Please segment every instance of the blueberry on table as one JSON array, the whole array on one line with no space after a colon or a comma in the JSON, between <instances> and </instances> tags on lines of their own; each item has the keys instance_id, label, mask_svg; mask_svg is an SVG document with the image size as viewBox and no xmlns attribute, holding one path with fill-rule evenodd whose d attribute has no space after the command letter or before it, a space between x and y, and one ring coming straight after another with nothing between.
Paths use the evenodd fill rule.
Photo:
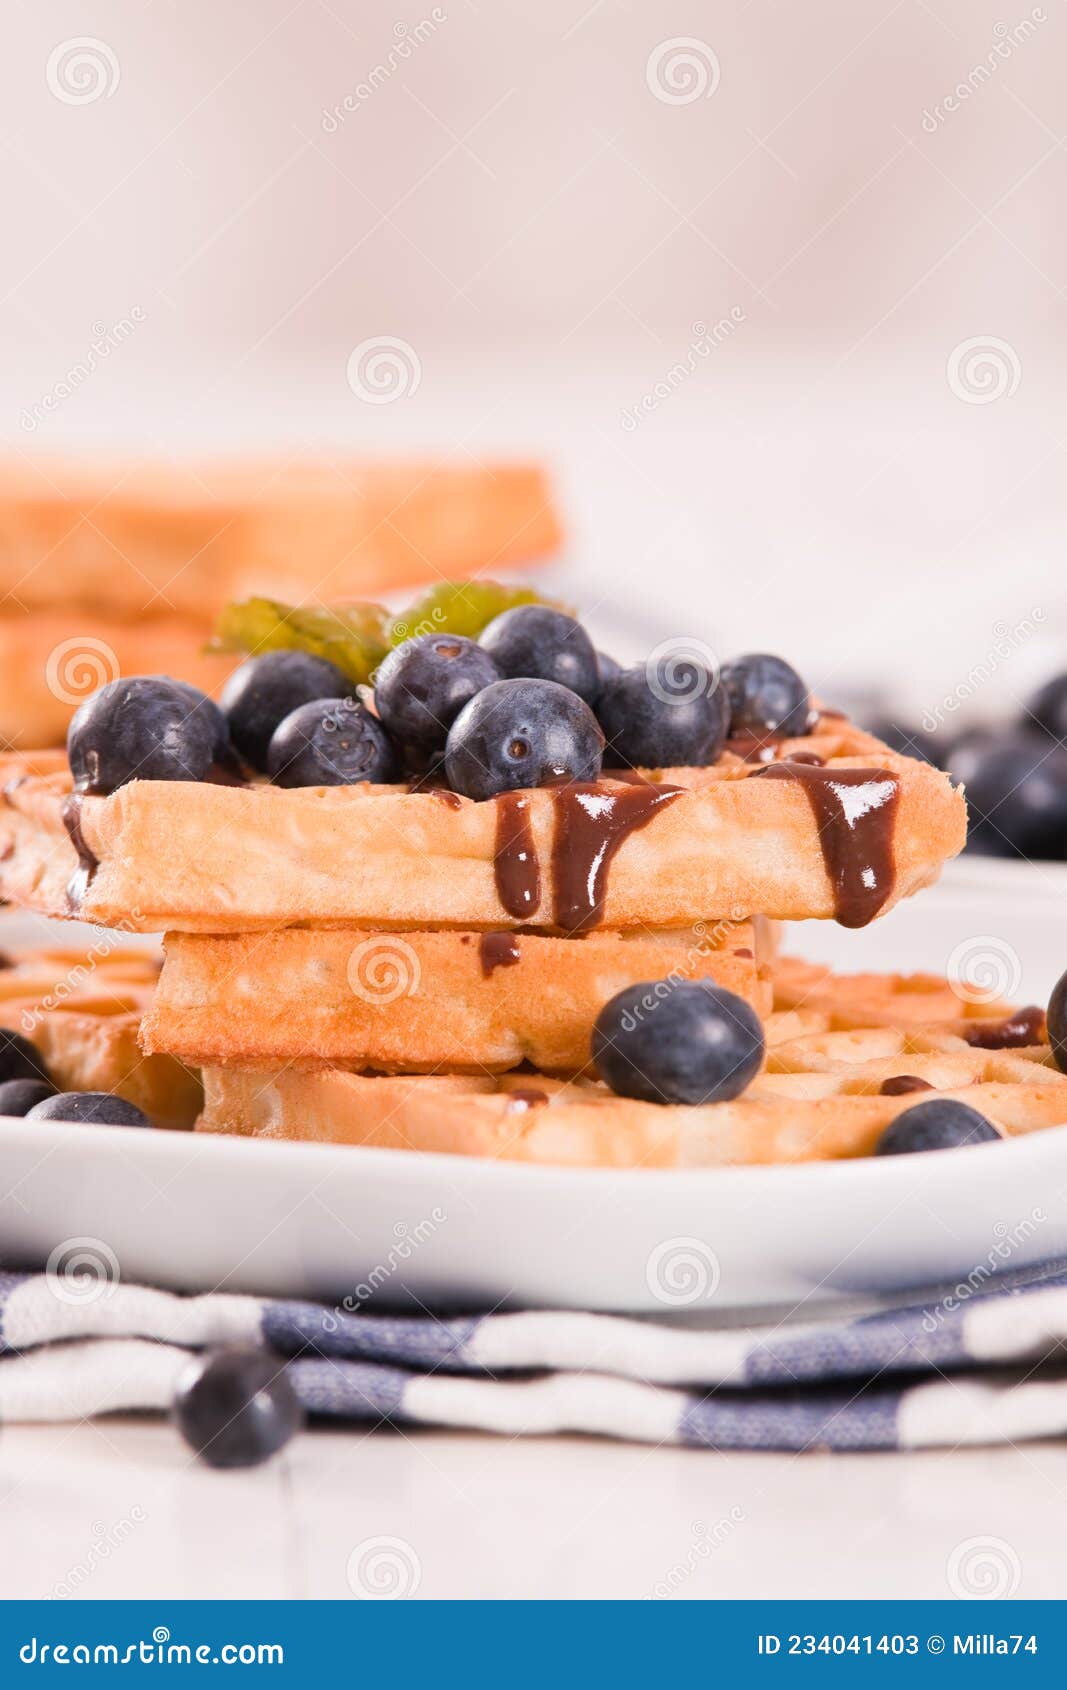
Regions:
<instances>
[{"instance_id":1,"label":"blueberry on table","mask_svg":"<svg viewBox=\"0 0 1067 1690\"><path fill-rule=\"evenodd\" d=\"M568 688L589 704L595 700L600 687L600 675L596 652L587 633L575 619L547 606L527 605L509 610L496 617L482 632L479 644L492 656L503 678L532 678L551 681Z\"/></svg>"},{"instance_id":2,"label":"blueberry on table","mask_svg":"<svg viewBox=\"0 0 1067 1690\"><path fill-rule=\"evenodd\" d=\"M1067 750L1039 733L1014 730L1001 735L972 735L955 747L948 758L949 772L964 785L969 819L968 848L991 855L1057 860L1067 859Z\"/></svg>"},{"instance_id":3,"label":"blueberry on table","mask_svg":"<svg viewBox=\"0 0 1067 1690\"><path fill-rule=\"evenodd\" d=\"M116 1095L103 1092L68 1092L54 1094L33 1105L27 1112L26 1119L49 1120L79 1124L151 1127L151 1120L138 1107Z\"/></svg>"},{"instance_id":4,"label":"blueberry on table","mask_svg":"<svg viewBox=\"0 0 1067 1690\"><path fill-rule=\"evenodd\" d=\"M669 659L625 669L605 683L596 708L606 741L605 764L638 768L694 767L712 765L721 753L728 729L728 708L724 692L710 672L689 657L672 663Z\"/></svg>"},{"instance_id":5,"label":"blueberry on table","mask_svg":"<svg viewBox=\"0 0 1067 1690\"><path fill-rule=\"evenodd\" d=\"M330 661L299 650L268 651L243 663L230 677L221 693L220 704L228 722L230 738L237 751L253 769L265 773L271 739L280 722L300 706L319 699L348 697L353 691L353 683Z\"/></svg>"},{"instance_id":6,"label":"blueberry on table","mask_svg":"<svg viewBox=\"0 0 1067 1690\"><path fill-rule=\"evenodd\" d=\"M389 784L396 776L396 757L386 731L375 717L357 700L324 698L304 704L282 720L271 739L266 768L274 784L288 788L350 785L365 782Z\"/></svg>"},{"instance_id":7,"label":"blueberry on table","mask_svg":"<svg viewBox=\"0 0 1067 1690\"><path fill-rule=\"evenodd\" d=\"M601 771L603 737L592 710L571 690L552 681L515 679L492 683L467 704L453 723L446 744L445 765L450 789L471 799L486 800L504 791L534 787L564 781L597 781Z\"/></svg>"},{"instance_id":8,"label":"blueberry on table","mask_svg":"<svg viewBox=\"0 0 1067 1690\"><path fill-rule=\"evenodd\" d=\"M47 1081L49 1077L43 1057L32 1042L16 1031L0 1026L0 1082L28 1080L35 1081Z\"/></svg>"},{"instance_id":9,"label":"blueberry on table","mask_svg":"<svg viewBox=\"0 0 1067 1690\"><path fill-rule=\"evenodd\" d=\"M303 1424L303 1410L281 1360L266 1351L236 1347L215 1352L194 1361L179 1380L174 1407L174 1419L183 1438L208 1466L224 1469L259 1465L281 1450Z\"/></svg>"},{"instance_id":10,"label":"blueberry on table","mask_svg":"<svg viewBox=\"0 0 1067 1690\"><path fill-rule=\"evenodd\" d=\"M437 632L414 637L393 650L377 670L374 683L375 710L394 740L430 751L444 748L449 728L461 709L484 688L503 677L491 654L472 640L462 636Z\"/></svg>"},{"instance_id":11,"label":"blueberry on table","mask_svg":"<svg viewBox=\"0 0 1067 1690\"><path fill-rule=\"evenodd\" d=\"M47 1080L20 1078L0 1082L0 1117L21 1117L26 1115L31 1108L53 1095L55 1089Z\"/></svg>"},{"instance_id":12,"label":"blueberry on table","mask_svg":"<svg viewBox=\"0 0 1067 1690\"><path fill-rule=\"evenodd\" d=\"M83 702L74 715L68 729L67 752L76 791L107 795L133 779L167 781L202 781L215 763L219 744L217 709L203 694L193 701L195 690L161 675L121 678L105 685Z\"/></svg>"},{"instance_id":13,"label":"blueberry on table","mask_svg":"<svg viewBox=\"0 0 1067 1690\"><path fill-rule=\"evenodd\" d=\"M633 984L612 998L599 1012L592 1034L592 1055L600 1076L615 1094L654 1103L697 1105L734 1099L744 1091L761 1067L765 1046L761 1022L745 999L705 982L679 982L666 980Z\"/></svg>"},{"instance_id":14,"label":"blueberry on table","mask_svg":"<svg viewBox=\"0 0 1067 1690\"><path fill-rule=\"evenodd\" d=\"M969 1106L951 1098L937 1098L911 1106L898 1115L880 1137L874 1154L881 1155L904 1154L954 1148L999 1140L1003 1136L987 1118Z\"/></svg>"},{"instance_id":15,"label":"blueberry on table","mask_svg":"<svg viewBox=\"0 0 1067 1690\"><path fill-rule=\"evenodd\" d=\"M1067 973L1064 973L1057 982L1048 1001L1046 1020L1048 1037L1054 1059L1061 1071L1067 1073Z\"/></svg>"},{"instance_id":16,"label":"blueberry on table","mask_svg":"<svg viewBox=\"0 0 1067 1690\"><path fill-rule=\"evenodd\" d=\"M731 716L730 733L735 736L760 736L798 737L810 732L811 702L807 686L797 672L784 660L772 654L756 653L742 656L723 666L721 679L728 698Z\"/></svg>"}]
</instances>

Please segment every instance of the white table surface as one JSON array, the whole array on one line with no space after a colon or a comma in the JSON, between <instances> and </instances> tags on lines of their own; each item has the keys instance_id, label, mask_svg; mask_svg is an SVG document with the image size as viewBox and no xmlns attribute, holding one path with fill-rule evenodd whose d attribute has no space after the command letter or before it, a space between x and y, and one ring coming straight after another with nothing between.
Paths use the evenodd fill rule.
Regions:
<instances>
[{"instance_id":1,"label":"white table surface","mask_svg":"<svg viewBox=\"0 0 1067 1690\"><path fill-rule=\"evenodd\" d=\"M352 1598L345 1571L352 1548L370 1538L402 1539L421 1566L418 1596L433 1598L642 1598L671 1587L674 1598L949 1597L946 1564L961 1541L992 1536L1011 1546L1020 1568L1019 1597L1062 1596L1062 1530L1067 1448L1055 1445L909 1455L733 1454L625 1445L570 1437L511 1441L467 1434L313 1430L264 1470L219 1475L190 1462L177 1434L157 1420L118 1417L72 1427L5 1427L0 1448L0 1583L6 1597L46 1597L72 1586L82 1598ZM718 1546L705 1548L709 1528L732 1519ZM670 1584L671 1567L689 1568Z\"/></svg>"}]
</instances>

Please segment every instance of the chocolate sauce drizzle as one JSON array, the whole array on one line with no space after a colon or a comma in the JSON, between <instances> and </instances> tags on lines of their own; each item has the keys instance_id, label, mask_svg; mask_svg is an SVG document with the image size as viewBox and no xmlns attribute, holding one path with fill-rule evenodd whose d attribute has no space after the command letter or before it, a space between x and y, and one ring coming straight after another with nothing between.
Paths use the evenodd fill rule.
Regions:
<instances>
[{"instance_id":1,"label":"chocolate sauce drizzle","mask_svg":"<svg viewBox=\"0 0 1067 1690\"><path fill-rule=\"evenodd\" d=\"M496 799L496 832L494 866L496 888L501 903L508 914L518 919L529 919L535 915L541 903L541 882L540 869L529 821L529 796L521 792L511 791L500 794Z\"/></svg>"},{"instance_id":2,"label":"chocolate sauce drizzle","mask_svg":"<svg viewBox=\"0 0 1067 1690\"><path fill-rule=\"evenodd\" d=\"M887 1078L878 1089L881 1096L894 1096L935 1089L931 1083L917 1076L902 1074Z\"/></svg>"},{"instance_id":3,"label":"chocolate sauce drizzle","mask_svg":"<svg viewBox=\"0 0 1067 1690\"><path fill-rule=\"evenodd\" d=\"M843 927L856 928L866 925L878 914L895 885L894 833L900 790L898 778L891 772L872 768L824 768L787 760L757 770L751 778L791 780L803 787L814 816L825 866L832 885L835 918Z\"/></svg>"},{"instance_id":4,"label":"chocolate sauce drizzle","mask_svg":"<svg viewBox=\"0 0 1067 1690\"><path fill-rule=\"evenodd\" d=\"M83 797L82 793L70 793L63 802L61 812L62 821L77 855L79 865L67 884L67 899L72 912L79 909L91 885L100 862L85 840L82 825Z\"/></svg>"},{"instance_id":5,"label":"chocolate sauce drizzle","mask_svg":"<svg viewBox=\"0 0 1067 1690\"><path fill-rule=\"evenodd\" d=\"M971 1047L989 1050L1023 1048L1043 1043L1046 1039L1045 1012L1036 1005L1019 1009L1003 1021L979 1021L965 1030L963 1037Z\"/></svg>"},{"instance_id":6,"label":"chocolate sauce drizzle","mask_svg":"<svg viewBox=\"0 0 1067 1690\"><path fill-rule=\"evenodd\" d=\"M580 933L595 927L601 920L611 864L622 844L635 832L647 825L655 813L681 795L682 788L650 785L630 785L614 790L597 783L564 783L552 789L556 814L552 862L555 894L554 922L568 933Z\"/></svg>"},{"instance_id":7,"label":"chocolate sauce drizzle","mask_svg":"<svg viewBox=\"0 0 1067 1690\"><path fill-rule=\"evenodd\" d=\"M523 1110L548 1103L548 1095L544 1091L534 1088L516 1088L508 1092L508 1111Z\"/></svg>"},{"instance_id":8,"label":"chocolate sauce drizzle","mask_svg":"<svg viewBox=\"0 0 1067 1690\"><path fill-rule=\"evenodd\" d=\"M479 956L483 977L489 978L497 967L510 967L519 963L521 954L518 938L511 931L492 931L481 934L479 941Z\"/></svg>"}]
</instances>

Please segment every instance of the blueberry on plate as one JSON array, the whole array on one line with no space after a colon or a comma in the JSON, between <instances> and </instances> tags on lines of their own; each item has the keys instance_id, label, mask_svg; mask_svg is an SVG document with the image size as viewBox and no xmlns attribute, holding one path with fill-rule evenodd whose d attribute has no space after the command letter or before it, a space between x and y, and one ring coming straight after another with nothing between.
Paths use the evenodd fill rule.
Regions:
<instances>
[{"instance_id":1,"label":"blueberry on plate","mask_svg":"<svg viewBox=\"0 0 1067 1690\"><path fill-rule=\"evenodd\" d=\"M318 699L348 697L354 690L352 682L331 662L301 650L270 651L245 662L230 676L220 695L220 704L228 722L230 738L237 751L254 770L265 773L271 739L280 722L300 706Z\"/></svg>"},{"instance_id":2,"label":"blueberry on plate","mask_svg":"<svg viewBox=\"0 0 1067 1690\"><path fill-rule=\"evenodd\" d=\"M972 1108L952 1098L937 1098L911 1106L898 1115L882 1134L876 1147L875 1155L903 1154L953 1148L1000 1140L1002 1135L987 1118Z\"/></svg>"},{"instance_id":3,"label":"blueberry on plate","mask_svg":"<svg viewBox=\"0 0 1067 1690\"><path fill-rule=\"evenodd\" d=\"M586 631L575 619L547 606L523 605L504 612L489 623L480 636L480 645L493 657L503 678L532 678L551 681L568 688L589 704L595 700L601 684L596 652Z\"/></svg>"},{"instance_id":4,"label":"blueberry on plate","mask_svg":"<svg viewBox=\"0 0 1067 1690\"><path fill-rule=\"evenodd\" d=\"M604 739L591 709L572 690L548 680L512 679L492 683L467 704L453 723L446 742L445 765L450 789L474 800L489 799L504 791L545 785L566 780L586 782L599 779Z\"/></svg>"},{"instance_id":5,"label":"blueberry on plate","mask_svg":"<svg viewBox=\"0 0 1067 1690\"><path fill-rule=\"evenodd\" d=\"M469 638L441 632L415 636L394 649L383 661L373 681L376 712L394 740L430 751L443 749L450 726L461 709L485 687L502 678L500 670L489 652Z\"/></svg>"},{"instance_id":6,"label":"blueberry on plate","mask_svg":"<svg viewBox=\"0 0 1067 1690\"><path fill-rule=\"evenodd\" d=\"M731 716L730 733L735 736L760 736L798 737L810 731L812 708L808 688L797 672L784 660L772 654L757 653L740 656L723 667L721 679L728 698Z\"/></svg>"},{"instance_id":7,"label":"blueberry on plate","mask_svg":"<svg viewBox=\"0 0 1067 1690\"><path fill-rule=\"evenodd\" d=\"M1067 973L1063 973L1057 982L1048 1001L1046 1020L1048 1037L1054 1059L1061 1071L1067 1073Z\"/></svg>"},{"instance_id":8,"label":"blueberry on plate","mask_svg":"<svg viewBox=\"0 0 1067 1690\"><path fill-rule=\"evenodd\" d=\"M202 694L195 704L186 685L163 676L117 678L86 699L77 710L68 729L67 752L76 791L107 795L133 779L168 781L202 781L215 763L219 739L216 708Z\"/></svg>"},{"instance_id":9,"label":"blueberry on plate","mask_svg":"<svg viewBox=\"0 0 1067 1690\"><path fill-rule=\"evenodd\" d=\"M616 1094L654 1103L695 1105L730 1100L743 1092L760 1068L765 1053L762 1023L745 999L703 981L678 983L669 979L630 985L606 1003L594 1023L591 1052L601 1078Z\"/></svg>"},{"instance_id":10,"label":"blueberry on plate","mask_svg":"<svg viewBox=\"0 0 1067 1690\"><path fill-rule=\"evenodd\" d=\"M1039 733L1011 730L1005 734L973 734L956 746L948 757L949 772L964 785L969 817L968 849L986 854L1033 859L1067 860L1067 750Z\"/></svg>"},{"instance_id":11,"label":"blueberry on plate","mask_svg":"<svg viewBox=\"0 0 1067 1690\"><path fill-rule=\"evenodd\" d=\"M116 1095L103 1092L68 1092L54 1094L33 1105L27 1112L26 1119L52 1120L77 1124L84 1124L150 1127L152 1123L145 1113L128 1101Z\"/></svg>"},{"instance_id":12,"label":"blueberry on plate","mask_svg":"<svg viewBox=\"0 0 1067 1690\"><path fill-rule=\"evenodd\" d=\"M1049 680L1031 697L1024 710L1022 726L1033 727L1057 740L1067 740L1067 674L1061 674Z\"/></svg>"},{"instance_id":13,"label":"blueberry on plate","mask_svg":"<svg viewBox=\"0 0 1067 1690\"><path fill-rule=\"evenodd\" d=\"M288 788L350 785L362 782L389 783L396 775L396 758L384 726L358 701L350 698L323 698L302 705L281 721L271 738L266 768L274 784Z\"/></svg>"},{"instance_id":14,"label":"blueberry on plate","mask_svg":"<svg viewBox=\"0 0 1067 1690\"><path fill-rule=\"evenodd\" d=\"M178 1380L173 1415L182 1437L207 1465L220 1469L258 1466L283 1448L303 1423L303 1410L281 1359L268 1352L247 1347L221 1349L193 1361Z\"/></svg>"},{"instance_id":15,"label":"blueberry on plate","mask_svg":"<svg viewBox=\"0 0 1067 1690\"><path fill-rule=\"evenodd\" d=\"M28 1080L37 1081L43 1080L47 1081L49 1077L43 1057L34 1044L18 1032L11 1029L0 1027L0 1082Z\"/></svg>"},{"instance_id":16,"label":"blueberry on plate","mask_svg":"<svg viewBox=\"0 0 1067 1690\"><path fill-rule=\"evenodd\" d=\"M728 708L725 694L713 675L697 661L687 658L679 661L661 660L623 670L605 683L596 708L606 740L605 763L610 766L660 768L705 766L714 763L722 750L728 727Z\"/></svg>"},{"instance_id":17,"label":"blueberry on plate","mask_svg":"<svg viewBox=\"0 0 1067 1690\"><path fill-rule=\"evenodd\" d=\"M20 1078L0 1082L0 1116L11 1117L24 1117L31 1108L53 1095L56 1090L47 1080Z\"/></svg>"}]
</instances>

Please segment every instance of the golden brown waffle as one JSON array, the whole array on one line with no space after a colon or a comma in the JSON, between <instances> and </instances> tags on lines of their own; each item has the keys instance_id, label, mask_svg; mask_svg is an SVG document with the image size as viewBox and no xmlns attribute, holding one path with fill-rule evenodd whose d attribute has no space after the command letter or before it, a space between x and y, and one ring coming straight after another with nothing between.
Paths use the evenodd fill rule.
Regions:
<instances>
[{"instance_id":1,"label":"golden brown waffle","mask_svg":"<svg viewBox=\"0 0 1067 1690\"><path fill-rule=\"evenodd\" d=\"M509 932L376 934L343 929L223 936L169 934L160 985L142 1027L142 1047L149 1052L168 1051L195 1065L312 1068L335 1065L386 1072L499 1071L527 1063L546 1072L574 1074L588 1063L592 1025L603 1004L625 987L641 981L707 979L745 998L763 1016L771 1007L769 923L714 923L657 934L599 931L578 939Z\"/></svg>"},{"instance_id":2,"label":"golden brown waffle","mask_svg":"<svg viewBox=\"0 0 1067 1690\"><path fill-rule=\"evenodd\" d=\"M178 675L209 692L216 692L239 661L238 657L205 654L203 648L211 630L206 623L170 616L127 623L88 612L60 612L41 611L21 616L0 614L0 745L13 748L64 745L69 719L82 700L105 683L121 675L164 673Z\"/></svg>"},{"instance_id":3,"label":"golden brown waffle","mask_svg":"<svg viewBox=\"0 0 1067 1690\"><path fill-rule=\"evenodd\" d=\"M61 458L27 460L22 454L0 462L0 610L83 608L123 619L176 615L206 621L229 598L255 592L303 602L310 596L325 602L363 597L408 583L468 576L548 555L559 546L560 530L542 469L530 464L383 462L323 457L185 463Z\"/></svg>"},{"instance_id":4,"label":"golden brown waffle","mask_svg":"<svg viewBox=\"0 0 1067 1690\"><path fill-rule=\"evenodd\" d=\"M774 746L774 763L748 762L731 749L711 768L651 771L639 782L606 779L595 787L540 788L483 802L396 787L282 788L134 781L110 796L70 800L70 773L48 754L0 759L0 895L33 909L146 931L253 932L287 925L410 928L576 930L599 921L608 929L690 927L694 920L833 917L857 926L935 879L944 861L963 848L966 820L963 796L940 771L891 751L842 719L824 714L811 735Z\"/></svg>"},{"instance_id":5,"label":"golden brown waffle","mask_svg":"<svg viewBox=\"0 0 1067 1690\"><path fill-rule=\"evenodd\" d=\"M739 1100L699 1107L659 1106L618 1098L593 1078L564 1083L538 1074L380 1078L333 1071L256 1073L213 1068L204 1071L205 1106L199 1130L491 1157L510 1161L580 1167L665 1168L796 1162L870 1155L894 1116L932 1093L959 1099L978 1110L1010 1137L1067 1123L1067 1078L1053 1064L1046 1044L1004 1049L975 1047L964 1034L996 1042L1012 1015L1007 1005L962 1006L945 982L928 977L834 977L824 970L809 970L811 993L806 998L800 978L805 965L784 964L781 1007L767 1021L768 1058L765 1070ZM904 1076L925 1083L926 1090L883 1095L881 1087ZM871 1019L856 1026L856 1005L862 1000ZM924 1004L927 1020L915 1015L916 1004Z\"/></svg>"},{"instance_id":6,"label":"golden brown waffle","mask_svg":"<svg viewBox=\"0 0 1067 1690\"><path fill-rule=\"evenodd\" d=\"M95 950L53 949L4 956L0 968L0 1026L20 1033L39 1049L45 1070L60 1091L111 1091L141 1108L157 1126L191 1127L202 1102L199 1080L175 1057L160 1054L144 1055L137 1044L140 1019L158 980L159 961L146 953L111 948L103 941Z\"/></svg>"}]
</instances>

